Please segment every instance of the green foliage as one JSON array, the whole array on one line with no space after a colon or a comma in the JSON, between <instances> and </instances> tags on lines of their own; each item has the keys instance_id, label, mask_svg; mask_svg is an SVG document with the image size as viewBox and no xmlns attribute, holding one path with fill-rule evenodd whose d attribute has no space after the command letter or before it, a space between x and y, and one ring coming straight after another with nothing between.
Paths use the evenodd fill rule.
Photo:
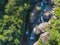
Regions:
<instances>
[{"instance_id":1,"label":"green foliage","mask_svg":"<svg viewBox=\"0 0 60 45\"><path fill-rule=\"evenodd\" d=\"M56 7L55 13L58 19L57 20L53 20L51 21L52 23L51 22L52 28L50 30L50 37L48 45L60 45L60 14L59 16L60 11L60 7Z\"/></svg>"},{"instance_id":2,"label":"green foliage","mask_svg":"<svg viewBox=\"0 0 60 45\"><path fill-rule=\"evenodd\" d=\"M42 42L40 38L39 41L38 45L42 45Z\"/></svg>"},{"instance_id":3,"label":"green foliage","mask_svg":"<svg viewBox=\"0 0 60 45\"><path fill-rule=\"evenodd\" d=\"M14 39L15 44L18 45L20 43L18 39Z\"/></svg>"},{"instance_id":4,"label":"green foliage","mask_svg":"<svg viewBox=\"0 0 60 45\"><path fill-rule=\"evenodd\" d=\"M0 5L2 7L2 9L4 9L4 10L0 10L4 12L0 12L1 14L0 15L2 15L0 20L0 45L20 45L20 39L23 32L24 32L24 21L27 13L26 11L28 8L29 7L29 3L31 2L29 0L6 0L6 1L5 0L0 0L0 3L1 5ZM3 7L2 6L3 5ZM4 8L3 8L4 7ZM2 14L3 13L3 14Z\"/></svg>"},{"instance_id":5,"label":"green foliage","mask_svg":"<svg viewBox=\"0 0 60 45\"><path fill-rule=\"evenodd\" d=\"M60 7L56 7L55 12L56 16L60 19Z\"/></svg>"},{"instance_id":6,"label":"green foliage","mask_svg":"<svg viewBox=\"0 0 60 45\"><path fill-rule=\"evenodd\" d=\"M0 35L0 40L4 41L8 38L2 35Z\"/></svg>"},{"instance_id":7,"label":"green foliage","mask_svg":"<svg viewBox=\"0 0 60 45\"><path fill-rule=\"evenodd\" d=\"M55 5L56 4L59 4L60 2L60 0L54 0Z\"/></svg>"}]
</instances>

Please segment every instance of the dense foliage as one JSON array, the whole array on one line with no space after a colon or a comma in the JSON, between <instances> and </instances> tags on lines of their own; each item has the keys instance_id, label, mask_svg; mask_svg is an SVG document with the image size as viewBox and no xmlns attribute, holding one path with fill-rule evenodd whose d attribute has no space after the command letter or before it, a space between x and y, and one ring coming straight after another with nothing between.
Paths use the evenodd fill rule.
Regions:
<instances>
[{"instance_id":1,"label":"dense foliage","mask_svg":"<svg viewBox=\"0 0 60 45\"><path fill-rule=\"evenodd\" d=\"M21 36L24 31L24 22L26 14L26 10L28 9L30 1L28 0L0 0L0 45L20 45L20 40Z\"/></svg>"}]
</instances>

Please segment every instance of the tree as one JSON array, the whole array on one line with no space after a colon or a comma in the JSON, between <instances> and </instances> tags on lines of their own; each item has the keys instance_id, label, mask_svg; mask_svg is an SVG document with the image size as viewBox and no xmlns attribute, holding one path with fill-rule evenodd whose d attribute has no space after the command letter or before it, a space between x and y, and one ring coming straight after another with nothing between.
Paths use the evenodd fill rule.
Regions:
<instances>
[{"instance_id":1,"label":"tree","mask_svg":"<svg viewBox=\"0 0 60 45\"><path fill-rule=\"evenodd\" d=\"M23 34L24 30L24 22L26 14L27 14L26 10L28 9L29 5L29 0L6 0L8 2L3 3L5 0L1 0L0 2L2 2L1 5L2 6L2 4L5 8L2 7L2 9L4 9L5 12L4 13L2 12L3 13L1 17L2 17L0 20L0 45L20 45L21 35ZM6 3L6 4L5 5L5 3Z\"/></svg>"}]
</instances>

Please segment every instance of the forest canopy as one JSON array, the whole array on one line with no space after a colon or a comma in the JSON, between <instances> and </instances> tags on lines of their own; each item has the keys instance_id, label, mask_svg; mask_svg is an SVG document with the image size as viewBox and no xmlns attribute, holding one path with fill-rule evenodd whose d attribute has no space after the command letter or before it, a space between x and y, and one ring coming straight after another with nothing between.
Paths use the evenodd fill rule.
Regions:
<instances>
[{"instance_id":1,"label":"forest canopy","mask_svg":"<svg viewBox=\"0 0 60 45\"><path fill-rule=\"evenodd\" d=\"M26 14L26 10L28 9L30 1L28 0L0 0L0 45L20 45L20 40L21 36L24 31L25 26L24 28L24 22Z\"/></svg>"}]
</instances>

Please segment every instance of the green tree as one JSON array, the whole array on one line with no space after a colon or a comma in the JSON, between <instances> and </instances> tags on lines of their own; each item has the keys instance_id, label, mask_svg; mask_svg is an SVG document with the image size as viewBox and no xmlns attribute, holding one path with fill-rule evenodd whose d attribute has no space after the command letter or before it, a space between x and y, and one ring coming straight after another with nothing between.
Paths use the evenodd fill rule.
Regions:
<instances>
[{"instance_id":1,"label":"green tree","mask_svg":"<svg viewBox=\"0 0 60 45\"><path fill-rule=\"evenodd\" d=\"M20 45L20 42L21 38L20 40L22 33L23 35L24 29L24 21L27 13L26 10L28 9L30 1L29 3L29 0L6 0L6 3L5 0L0 0L1 5L2 7L3 4L4 8L3 7L1 8L4 9L4 13L2 12L4 14L0 14L3 16L1 16L2 18L0 20L0 45ZM0 13L1 13L1 12L0 11Z\"/></svg>"}]
</instances>

